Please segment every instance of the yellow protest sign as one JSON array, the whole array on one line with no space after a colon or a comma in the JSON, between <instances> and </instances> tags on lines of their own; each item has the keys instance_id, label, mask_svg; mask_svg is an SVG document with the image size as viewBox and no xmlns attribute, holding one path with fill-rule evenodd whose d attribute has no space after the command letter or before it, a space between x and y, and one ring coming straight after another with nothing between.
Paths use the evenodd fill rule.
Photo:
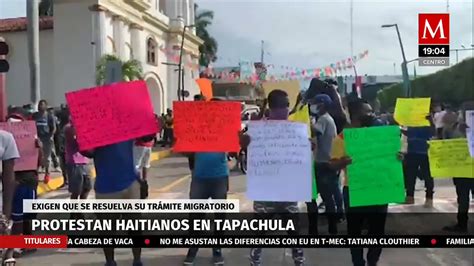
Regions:
<instances>
[{"instance_id":1,"label":"yellow protest sign","mask_svg":"<svg viewBox=\"0 0 474 266\"><path fill-rule=\"evenodd\" d=\"M396 104L394 118L399 125L410 127L417 127L430 126L429 122L426 118L429 114L430 110L431 98L398 98Z\"/></svg>"},{"instance_id":2,"label":"yellow protest sign","mask_svg":"<svg viewBox=\"0 0 474 266\"><path fill-rule=\"evenodd\" d=\"M470 156L467 143L467 139L462 138L460 139L436 140L429 141L429 152L428 150L430 168L431 174L433 178L449 178L453 177L474 178L474 159Z\"/></svg>"},{"instance_id":3,"label":"yellow protest sign","mask_svg":"<svg viewBox=\"0 0 474 266\"><path fill-rule=\"evenodd\" d=\"M270 82L265 82L262 84L265 94L266 98L271 91L278 89L287 92L289 98L290 104L290 109L294 107L296 103L297 97L301 90L300 88L300 84L298 80L284 80L286 81Z\"/></svg>"},{"instance_id":4,"label":"yellow protest sign","mask_svg":"<svg viewBox=\"0 0 474 266\"><path fill-rule=\"evenodd\" d=\"M301 108L302 107L298 107L296 112L289 116L289 120L295 122L299 122L304 123L308 125L308 136L311 136L311 128L310 121L309 110L308 105L306 105Z\"/></svg>"}]
</instances>

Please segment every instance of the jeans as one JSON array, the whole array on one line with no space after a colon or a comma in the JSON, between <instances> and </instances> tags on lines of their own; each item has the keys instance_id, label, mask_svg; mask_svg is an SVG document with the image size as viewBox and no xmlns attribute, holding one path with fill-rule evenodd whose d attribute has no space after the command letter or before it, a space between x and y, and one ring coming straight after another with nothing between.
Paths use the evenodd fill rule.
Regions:
<instances>
[{"instance_id":1,"label":"jeans","mask_svg":"<svg viewBox=\"0 0 474 266\"><path fill-rule=\"evenodd\" d=\"M290 214L299 212L298 206L298 202L263 202L255 201L253 207L255 213L270 213L279 214L283 218L288 219L287 215ZM251 248L249 257L251 261L257 263L261 263L262 248L258 247L256 248ZM292 256L295 263L300 263L304 262L304 253L302 248L292 248ZM295 231L288 231L288 235L295 236L299 235L298 225ZM299 222L294 220L294 223L297 224Z\"/></svg>"},{"instance_id":2,"label":"jeans","mask_svg":"<svg viewBox=\"0 0 474 266\"><path fill-rule=\"evenodd\" d=\"M338 195L334 195L338 188L339 179L336 171L330 169L327 163L316 163L316 178L318 191L325 205L327 220L328 218L328 228L330 234L336 234L337 232L336 202L335 199Z\"/></svg>"},{"instance_id":3,"label":"jeans","mask_svg":"<svg viewBox=\"0 0 474 266\"><path fill-rule=\"evenodd\" d=\"M418 174L424 180L426 189L426 198L432 199L434 192L434 182L430 172L428 155L426 154L407 153L404 160L405 166L405 179L406 195L412 197L414 196L416 180Z\"/></svg>"},{"instance_id":4,"label":"jeans","mask_svg":"<svg viewBox=\"0 0 474 266\"><path fill-rule=\"evenodd\" d=\"M474 179L470 178L453 178L453 182L456 188L457 200L458 205L457 218L457 222L459 227L467 228L468 218L468 213L470 205L470 195L473 190L474 192Z\"/></svg>"},{"instance_id":5,"label":"jeans","mask_svg":"<svg viewBox=\"0 0 474 266\"><path fill-rule=\"evenodd\" d=\"M368 235L377 236L385 235L385 227L388 205L367 206L361 207L349 207L349 191L348 187L344 187L343 192L344 200L346 208L346 213L348 236L358 236L362 235L362 229L365 222L368 224ZM352 248L350 249L353 265L356 266L364 266L365 264L363 248ZM382 248L373 247L368 249L367 256L367 262L369 266L376 265L382 253Z\"/></svg>"},{"instance_id":6,"label":"jeans","mask_svg":"<svg viewBox=\"0 0 474 266\"><path fill-rule=\"evenodd\" d=\"M168 143L171 147L172 145L174 140L173 129L174 128L164 128L163 141L163 147L167 145Z\"/></svg>"},{"instance_id":7,"label":"jeans","mask_svg":"<svg viewBox=\"0 0 474 266\"><path fill-rule=\"evenodd\" d=\"M190 194L190 199L227 199L228 185L228 177L203 179L198 179L193 177L191 181ZM199 248L193 247L189 248L187 256L190 257L194 257L197 255ZM222 256L221 248L213 248L213 256L218 257ZM202 219L203 215L199 213L195 214L191 214L190 217L191 220L198 219ZM224 219L226 215L220 215L214 218ZM196 232L191 232L192 234L196 234Z\"/></svg>"}]
</instances>

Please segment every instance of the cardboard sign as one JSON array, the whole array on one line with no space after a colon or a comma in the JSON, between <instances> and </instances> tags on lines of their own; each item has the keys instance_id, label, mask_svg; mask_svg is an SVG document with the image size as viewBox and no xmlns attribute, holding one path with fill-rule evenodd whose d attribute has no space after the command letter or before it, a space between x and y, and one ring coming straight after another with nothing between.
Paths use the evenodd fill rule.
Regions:
<instances>
[{"instance_id":1,"label":"cardboard sign","mask_svg":"<svg viewBox=\"0 0 474 266\"><path fill-rule=\"evenodd\" d=\"M202 102L192 102L173 102L174 122L174 134L176 142L172 149L177 152L238 152L240 149L239 138L238 134L241 128L241 119L240 114L242 105L238 102L226 102L220 101Z\"/></svg>"},{"instance_id":2,"label":"cardboard sign","mask_svg":"<svg viewBox=\"0 0 474 266\"><path fill-rule=\"evenodd\" d=\"M449 178L453 177L466 178L474 178L474 159L470 156L466 139L462 138L460 139L436 140L429 141L429 149L428 153L429 159L430 171L433 178Z\"/></svg>"},{"instance_id":3,"label":"cardboard sign","mask_svg":"<svg viewBox=\"0 0 474 266\"><path fill-rule=\"evenodd\" d=\"M405 201L405 189L402 162L397 158L397 154L400 150L401 145L400 136L400 128L397 126L383 126L381 127L357 128L344 130L344 141L347 154L352 158L352 162L347 169L347 173L349 182L350 204L351 207L378 205L393 203L399 203Z\"/></svg>"},{"instance_id":4,"label":"cardboard sign","mask_svg":"<svg viewBox=\"0 0 474 266\"><path fill-rule=\"evenodd\" d=\"M296 103L298 95L301 91L300 86L300 84L298 80L284 80L286 81L270 82L264 82L262 85L265 93L265 97L268 97L269 93L274 90L278 89L287 92L290 103L290 109L294 107Z\"/></svg>"},{"instance_id":5,"label":"cardboard sign","mask_svg":"<svg viewBox=\"0 0 474 266\"><path fill-rule=\"evenodd\" d=\"M252 139L248 149L247 194L248 198L257 201L289 202L302 201L311 201L313 190L316 192L313 181L313 162L310 143L306 124L287 121L254 121L249 123L249 128L248 133Z\"/></svg>"},{"instance_id":6,"label":"cardboard sign","mask_svg":"<svg viewBox=\"0 0 474 266\"><path fill-rule=\"evenodd\" d=\"M116 143L154 134L158 132L158 124L155 117L147 86L144 81L135 81L131 82L124 82L118 83L66 93L66 99L70 109L72 120L76 129L78 143L80 150L87 150Z\"/></svg>"},{"instance_id":7,"label":"cardboard sign","mask_svg":"<svg viewBox=\"0 0 474 266\"><path fill-rule=\"evenodd\" d=\"M399 125L410 127L419 127L430 126L429 122L426 118L429 114L430 110L431 98L398 98L396 104L394 115L394 119L396 120Z\"/></svg>"},{"instance_id":8,"label":"cardboard sign","mask_svg":"<svg viewBox=\"0 0 474 266\"><path fill-rule=\"evenodd\" d=\"M202 94L206 99L208 101L212 99L213 97L212 81L208 79L204 78L199 78L201 79L197 79L196 82L198 85Z\"/></svg>"},{"instance_id":9,"label":"cardboard sign","mask_svg":"<svg viewBox=\"0 0 474 266\"><path fill-rule=\"evenodd\" d=\"M4 122L0 123L0 129L6 131L10 132L14 137L20 156L20 158L15 161L14 171L18 171L37 170L38 166L38 160L39 152L37 147L36 149L36 140L37 130L36 125L34 121L25 121L23 122Z\"/></svg>"}]
</instances>

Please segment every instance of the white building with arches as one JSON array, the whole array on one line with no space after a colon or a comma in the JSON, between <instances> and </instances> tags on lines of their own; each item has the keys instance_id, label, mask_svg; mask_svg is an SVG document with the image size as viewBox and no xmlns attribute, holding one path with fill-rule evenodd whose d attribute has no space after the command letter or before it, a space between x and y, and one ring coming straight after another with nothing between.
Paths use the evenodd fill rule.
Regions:
<instances>
[{"instance_id":1,"label":"white building with arches","mask_svg":"<svg viewBox=\"0 0 474 266\"><path fill-rule=\"evenodd\" d=\"M40 70L41 98L48 100L50 105L57 106L65 102L64 94L69 91L95 86L95 70L97 62L104 54L115 54L124 60L135 59L141 62L156 114L160 114L172 107L172 101L178 99L178 68L176 64L179 55L184 25L194 25L194 0L54 0L54 17L41 17L40 22ZM12 105L22 105L31 102L29 79L29 68L27 44L26 18L0 19L0 37L10 45L10 52L7 59L11 65L6 77L7 91L7 104ZM201 39L196 36L194 30L191 28L184 33L183 66L185 90L189 91L188 99L192 99L193 95L200 92L194 80L199 76L198 62Z\"/></svg>"}]
</instances>

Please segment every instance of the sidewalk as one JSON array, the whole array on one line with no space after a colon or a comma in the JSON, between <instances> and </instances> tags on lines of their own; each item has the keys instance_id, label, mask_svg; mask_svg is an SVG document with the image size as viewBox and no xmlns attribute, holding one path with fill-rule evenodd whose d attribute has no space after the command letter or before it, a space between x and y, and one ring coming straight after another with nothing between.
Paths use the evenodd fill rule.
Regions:
<instances>
[{"instance_id":1,"label":"sidewalk","mask_svg":"<svg viewBox=\"0 0 474 266\"><path fill-rule=\"evenodd\" d=\"M37 190L37 195L40 196L52 191L58 190L64 182L64 177L60 174L56 174L56 175L53 173L49 182L46 184L41 181L39 183ZM151 157L151 161L158 161L169 156L172 152L171 149L167 148L156 147L155 149L154 147ZM96 174L94 169L92 166L92 172L91 174L92 178L95 178Z\"/></svg>"}]
</instances>

